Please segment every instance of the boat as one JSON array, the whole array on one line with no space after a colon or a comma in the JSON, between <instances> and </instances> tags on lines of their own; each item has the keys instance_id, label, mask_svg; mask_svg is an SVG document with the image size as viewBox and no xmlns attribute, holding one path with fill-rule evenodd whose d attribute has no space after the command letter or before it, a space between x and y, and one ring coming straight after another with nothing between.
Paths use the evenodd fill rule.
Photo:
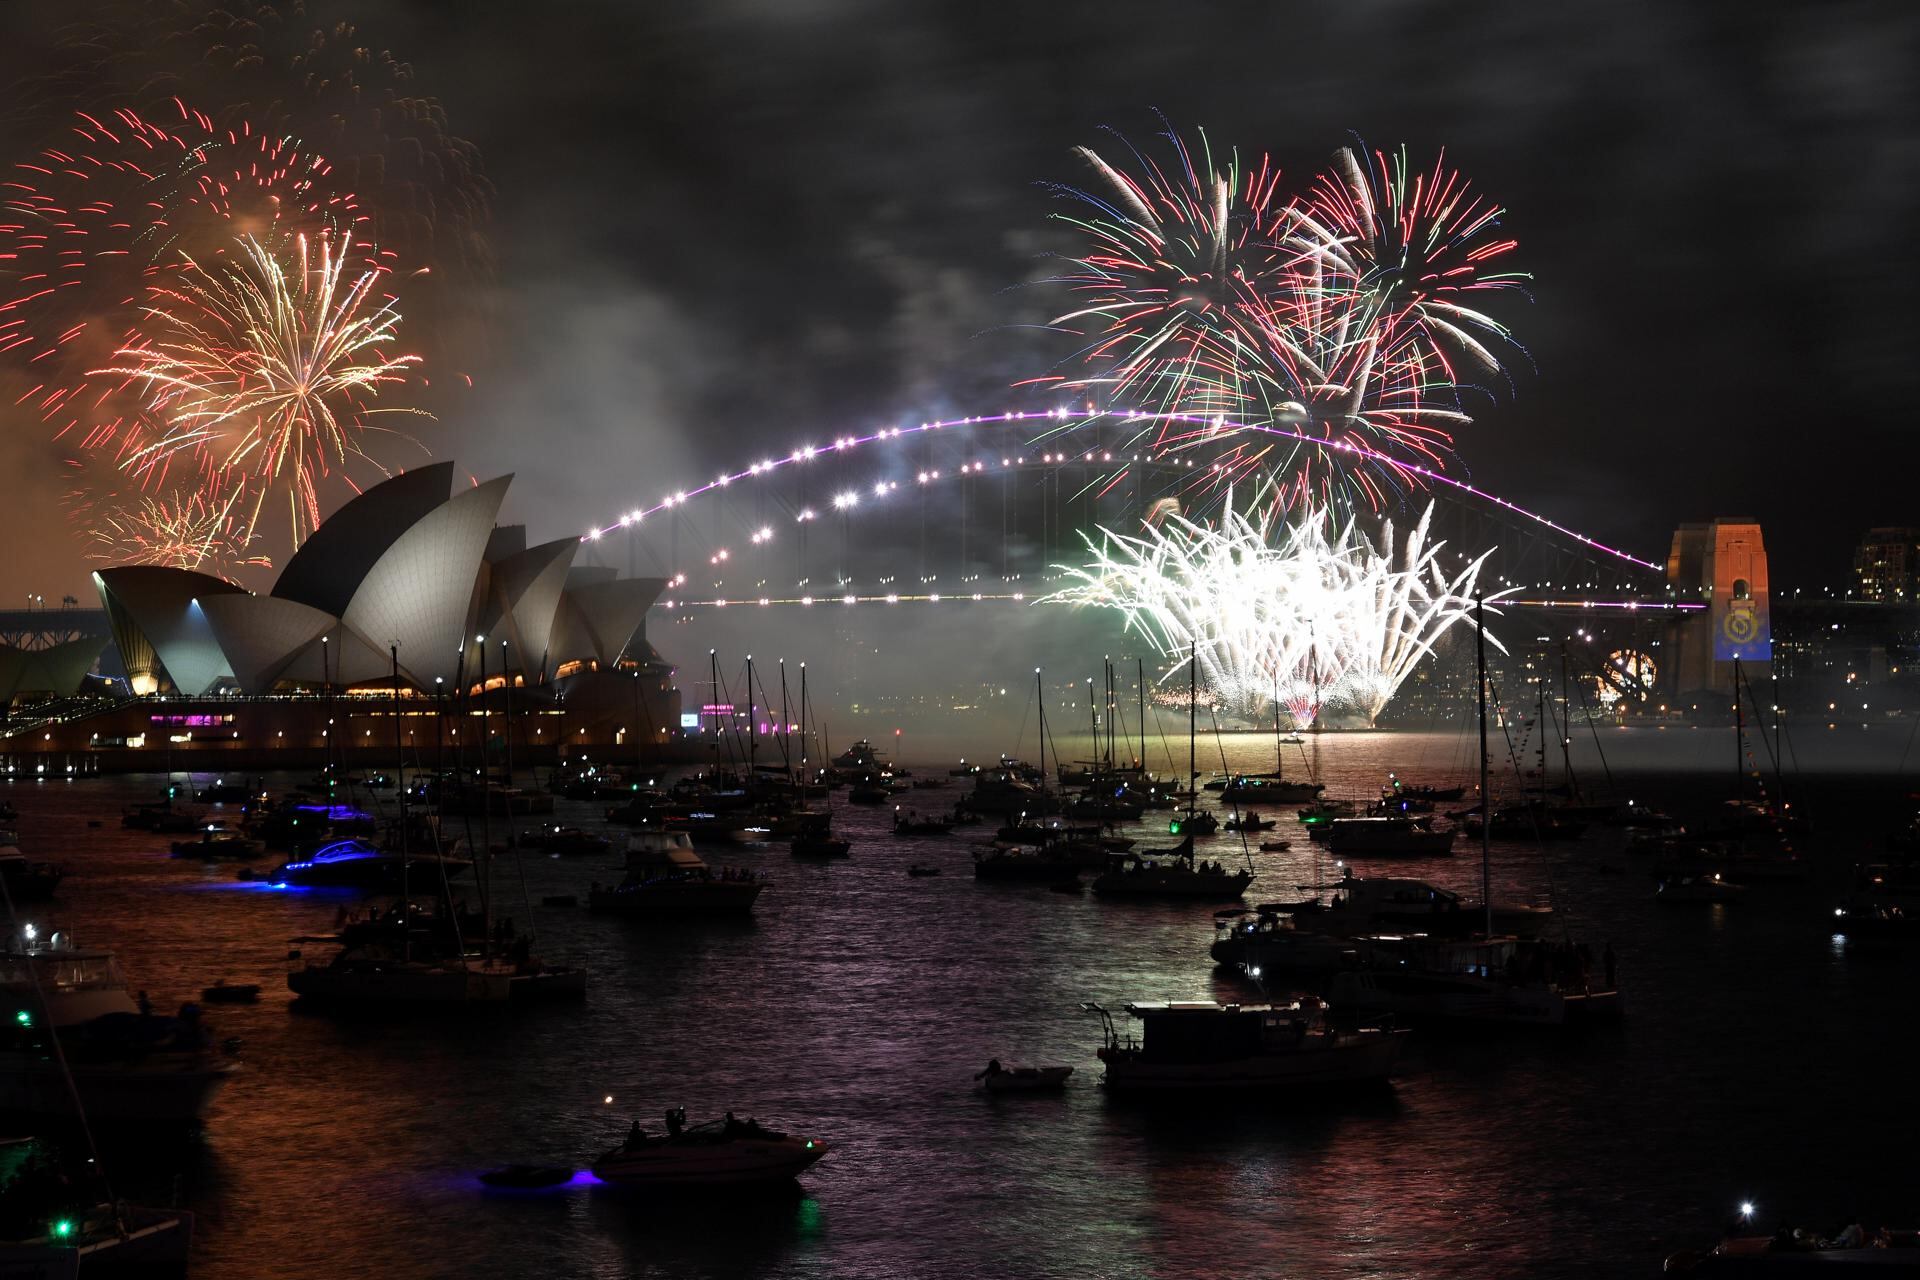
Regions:
<instances>
[{"instance_id":1,"label":"boat","mask_svg":"<svg viewBox=\"0 0 1920 1280\"><path fill-rule=\"evenodd\" d=\"M484 929L467 946L445 936L433 919L406 914L396 930L379 921L336 938L296 938L289 954L288 990L316 1006L395 1011L504 1005L513 1002L579 998L586 994L587 970L573 965L548 965L531 952L531 937L522 934L506 952L493 952ZM331 941L343 944L324 963L306 960L301 945L315 941Z\"/></svg>"},{"instance_id":2,"label":"boat","mask_svg":"<svg viewBox=\"0 0 1920 1280\"><path fill-rule=\"evenodd\" d=\"M1303 930L1279 904L1265 904L1250 912L1232 910L1215 913L1215 936L1209 954L1218 966L1241 970L1254 980L1279 981L1302 979L1317 983L1335 970L1355 964L1356 956L1352 945L1332 934Z\"/></svg>"},{"instance_id":3,"label":"boat","mask_svg":"<svg viewBox=\"0 0 1920 1280\"><path fill-rule=\"evenodd\" d=\"M1082 868L1077 860L1055 852L1047 846L1031 847L1005 847L996 845L983 847L974 854L974 879L981 880L1022 881L1046 883L1077 882Z\"/></svg>"},{"instance_id":4,"label":"boat","mask_svg":"<svg viewBox=\"0 0 1920 1280\"><path fill-rule=\"evenodd\" d=\"M257 1002L262 988L259 983L229 983L224 978L219 980L214 985L202 988L201 997L204 1002L233 1004Z\"/></svg>"},{"instance_id":5,"label":"boat","mask_svg":"<svg viewBox=\"0 0 1920 1280\"><path fill-rule=\"evenodd\" d=\"M1680 876L1662 880L1652 896L1655 902L1684 905L1705 904L1722 904L1738 901L1745 887L1726 880L1718 873L1704 876Z\"/></svg>"},{"instance_id":6,"label":"boat","mask_svg":"<svg viewBox=\"0 0 1920 1280\"><path fill-rule=\"evenodd\" d=\"M730 1188L790 1181L827 1154L826 1143L763 1128L755 1120L737 1121L731 1116L690 1128L682 1128L683 1112L669 1113L669 1133L649 1136L636 1125L625 1142L600 1156L590 1170L601 1182L616 1186L653 1189Z\"/></svg>"},{"instance_id":7,"label":"boat","mask_svg":"<svg viewBox=\"0 0 1920 1280\"><path fill-rule=\"evenodd\" d=\"M1284 840L1270 840L1260 842L1258 847L1261 852L1282 852L1290 849L1290 841Z\"/></svg>"},{"instance_id":8,"label":"boat","mask_svg":"<svg viewBox=\"0 0 1920 1280\"><path fill-rule=\"evenodd\" d=\"M132 997L112 951L78 946L63 932L42 940L29 924L0 951L0 1112L70 1120L83 1113L95 1127L195 1126L212 1095L240 1068L215 1047L195 1005L184 1006L177 1018L153 1014Z\"/></svg>"},{"instance_id":9,"label":"boat","mask_svg":"<svg viewBox=\"0 0 1920 1280\"><path fill-rule=\"evenodd\" d=\"M1556 918L1551 907L1511 903L1495 903L1490 914L1482 905L1424 880L1405 877L1356 876L1349 868L1340 880L1331 884L1331 899L1314 898L1275 905L1273 909L1286 912L1299 929L1346 938L1382 933L1420 933L1435 937L1462 937L1486 928L1489 917L1494 933L1535 938Z\"/></svg>"},{"instance_id":10,"label":"boat","mask_svg":"<svg viewBox=\"0 0 1920 1280\"><path fill-rule=\"evenodd\" d=\"M1713 1248L1678 1251L1663 1260L1663 1274L1711 1280L1810 1280L1847 1274L1876 1277L1920 1275L1920 1230L1883 1228L1869 1233L1852 1224L1838 1236L1830 1239L1799 1229L1783 1229L1772 1236L1736 1234L1734 1228Z\"/></svg>"},{"instance_id":11,"label":"boat","mask_svg":"<svg viewBox=\"0 0 1920 1280\"><path fill-rule=\"evenodd\" d=\"M5 889L15 903L41 901L52 897L66 873L64 867L47 861L29 859L16 847L10 844L0 844L0 879L4 880Z\"/></svg>"},{"instance_id":12,"label":"boat","mask_svg":"<svg viewBox=\"0 0 1920 1280\"><path fill-rule=\"evenodd\" d=\"M198 789L193 796L197 803L224 805L231 803L244 803L257 798L261 793L261 788L218 780L213 783Z\"/></svg>"},{"instance_id":13,"label":"boat","mask_svg":"<svg viewBox=\"0 0 1920 1280\"><path fill-rule=\"evenodd\" d=\"M588 904L590 911L629 914L749 913L766 883L750 871L724 870L717 874L697 854L683 832L637 832L629 844L625 877L618 885L604 886L596 882L589 889Z\"/></svg>"},{"instance_id":14,"label":"boat","mask_svg":"<svg viewBox=\"0 0 1920 1280\"><path fill-rule=\"evenodd\" d=\"M473 865L469 859L443 854L410 854L384 849L358 837L326 843L309 856L282 864L269 877L269 882L279 886L313 888L349 888L373 892L401 892L410 876L429 877L421 883L463 871Z\"/></svg>"},{"instance_id":15,"label":"boat","mask_svg":"<svg viewBox=\"0 0 1920 1280\"><path fill-rule=\"evenodd\" d=\"M265 842L228 827L222 821L203 822L196 839L173 842L170 847L172 856L183 858L200 858L209 860L224 858L253 858L265 852Z\"/></svg>"},{"instance_id":16,"label":"boat","mask_svg":"<svg viewBox=\"0 0 1920 1280\"><path fill-rule=\"evenodd\" d=\"M195 1221L191 1212L101 1201L82 1210L58 1209L42 1221L39 1234L0 1236L0 1278L7 1280L71 1280L75 1277L118 1276L147 1278L185 1275ZM51 1204L72 1196L72 1189L57 1181L58 1173L49 1166L49 1177L56 1180L46 1188L45 1197ZM16 1184L8 1186L9 1194L32 1195L33 1189Z\"/></svg>"},{"instance_id":17,"label":"boat","mask_svg":"<svg viewBox=\"0 0 1920 1280\"><path fill-rule=\"evenodd\" d=\"M1436 831L1431 828L1430 819L1399 817L1337 818L1329 824L1328 846L1336 854L1349 858L1433 857L1451 855L1455 833L1452 829Z\"/></svg>"},{"instance_id":18,"label":"boat","mask_svg":"<svg viewBox=\"0 0 1920 1280\"><path fill-rule=\"evenodd\" d=\"M790 852L793 857L815 859L846 857L850 852L850 841L841 839L806 836L796 836L789 842Z\"/></svg>"},{"instance_id":19,"label":"boat","mask_svg":"<svg viewBox=\"0 0 1920 1280\"><path fill-rule=\"evenodd\" d=\"M830 760L831 765L837 768L853 770L876 771L884 767L882 762L870 740L862 738Z\"/></svg>"},{"instance_id":20,"label":"boat","mask_svg":"<svg viewBox=\"0 0 1920 1280\"><path fill-rule=\"evenodd\" d=\"M1327 989L1328 998L1338 1007L1369 1015L1389 1015L1414 1021L1468 1022L1557 1027L1572 1022L1620 1016L1620 994L1608 984L1595 984L1586 973L1578 951L1571 947L1509 937L1438 939L1417 935L1382 935L1355 939L1359 965L1333 974Z\"/></svg>"},{"instance_id":21,"label":"boat","mask_svg":"<svg viewBox=\"0 0 1920 1280\"><path fill-rule=\"evenodd\" d=\"M1303 1100L1298 1086L1385 1084L1403 1049L1408 1032L1376 1026L1338 1027L1328 1020L1325 1004L1310 998L1291 1004L1221 1004L1208 1001L1126 1005L1123 1012L1140 1023L1139 1039L1121 1036L1112 1013L1095 1003L1081 1006L1102 1019L1105 1040L1097 1054L1105 1066L1104 1085L1115 1094L1215 1093L1232 1090L1286 1090L1290 1100Z\"/></svg>"},{"instance_id":22,"label":"boat","mask_svg":"<svg viewBox=\"0 0 1920 1280\"><path fill-rule=\"evenodd\" d=\"M1096 894L1109 897L1219 899L1239 897L1254 879L1251 870L1232 871L1214 861L1195 861L1191 836L1173 849L1134 851L1110 856L1107 870L1093 880L1092 889Z\"/></svg>"},{"instance_id":23,"label":"boat","mask_svg":"<svg viewBox=\"0 0 1920 1280\"><path fill-rule=\"evenodd\" d=\"M987 1093L1035 1093L1058 1092L1064 1089L1074 1070L1070 1065L1037 1066L1019 1065L1004 1068L997 1058L989 1061L988 1066L974 1077Z\"/></svg>"},{"instance_id":24,"label":"boat","mask_svg":"<svg viewBox=\"0 0 1920 1280\"><path fill-rule=\"evenodd\" d=\"M848 793L848 802L858 804L883 804L892 798L892 791L885 786L869 783L860 783L850 787Z\"/></svg>"},{"instance_id":25,"label":"boat","mask_svg":"<svg viewBox=\"0 0 1920 1280\"><path fill-rule=\"evenodd\" d=\"M1478 837L1485 833L1491 838L1520 841L1561 841L1578 839L1585 835L1588 822L1560 808L1530 802L1493 809L1490 827L1486 822L1484 806L1477 806L1460 815L1460 821L1470 836Z\"/></svg>"},{"instance_id":26,"label":"boat","mask_svg":"<svg viewBox=\"0 0 1920 1280\"><path fill-rule=\"evenodd\" d=\"M611 838L573 826L551 826L535 832L518 834L514 838L519 846L538 849L554 856L599 855L612 853L614 847Z\"/></svg>"},{"instance_id":27,"label":"boat","mask_svg":"<svg viewBox=\"0 0 1920 1280\"><path fill-rule=\"evenodd\" d=\"M1276 820L1263 819L1252 809L1247 812L1226 822L1223 829L1229 832L1255 833L1274 829L1278 825Z\"/></svg>"},{"instance_id":28,"label":"boat","mask_svg":"<svg viewBox=\"0 0 1920 1280\"><path fill-rule=\"evenodd\" d=\"M904 811L896 805L894 821L894 833L901 836L942 835L949 833L953 826L952 820L944 817L928 817L913 811Z\"/></svg>"}]
</instances>

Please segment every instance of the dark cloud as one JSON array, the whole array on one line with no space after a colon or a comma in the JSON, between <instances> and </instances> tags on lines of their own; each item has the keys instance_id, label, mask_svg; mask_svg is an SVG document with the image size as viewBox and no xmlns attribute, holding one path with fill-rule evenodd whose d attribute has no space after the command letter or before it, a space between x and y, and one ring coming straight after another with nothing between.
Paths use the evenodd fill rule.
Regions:
<instances>
[{"instance_id":1,"label":"dark cloud","mask_svg":"<svg viewBox=\"0 0 1920 1280\"><path fill-rule=\"evenodd\" d=\"M387 42L482 154L494 186L498 331L477 374L476 409L439 442L474 469L516 469L516 513L550 537L751 452L860 425L1005 402L1007 383L1058 353L1025 326L1047 314L1033 281L1058 242L1043 181L1079 177L1069 149L1108 123L1136 135L1156 129L1154 111L1307 173L1356 130L1376 145L1447 146L1451 159L1505 205L1535 282L1533 305L1501 308L1527 349L1509 390L1460 441L1475 481L1657 559L1675 522L1740 511L1763 519L1784 581L1837 580L1859 527L1919 519L1906 460L1916 381L1912 228L1920 211L1920 10L1894 3L1704 6L1655 3L1138 4L730 0L688 7L621 3L309 4L312 13L344 13ZM30 59L36 20L13 11L5 35Z\"/></svg>"}]
</instances>

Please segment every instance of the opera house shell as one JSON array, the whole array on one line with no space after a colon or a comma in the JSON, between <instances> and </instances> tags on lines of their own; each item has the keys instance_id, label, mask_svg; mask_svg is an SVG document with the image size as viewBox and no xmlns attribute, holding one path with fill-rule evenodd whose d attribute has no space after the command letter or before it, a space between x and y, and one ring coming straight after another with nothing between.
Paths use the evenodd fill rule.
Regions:
<instances>
[{"instance_id":1,"label":"opera house shell","mask_svg":"<svg viewBox=\"0 0 1920 1280\"><path fill-rule=\"evenodd\" d=\"M582 542L574 537L527 547L523 528L495 526L511 476L453 490L454 464L440 463L403 473L359 495L317 528L289 560L270 594L260 595L204 573L154 566L128 566L98 571L93 577L135 694L170 692L190 698L219 691L256 695L289 688L387 683L396 661L401 680L423 690L474 677L483 661L486 676L510 675L523 685L549 684L558 674L656 660L644 637L644 616L665 585L664 579L621 579L611 570L573 564ZM487 636L484 658L475 637Z\"/></svg>"}]
</instances>

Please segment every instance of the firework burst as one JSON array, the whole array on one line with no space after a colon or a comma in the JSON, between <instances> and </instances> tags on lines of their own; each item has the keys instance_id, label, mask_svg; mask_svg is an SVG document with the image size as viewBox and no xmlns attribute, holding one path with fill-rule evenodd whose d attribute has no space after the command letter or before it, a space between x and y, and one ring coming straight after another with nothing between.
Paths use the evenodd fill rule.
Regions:
<instances>
[{"instance_id":1,"label":"firework burst","mask_svg":"<svg viewBox=\"0 0 1920 1280\"><path fill-rule=\"evenodd\" d=\"M368 408L383 387L403 383L419 357L392 353L401 320L392 300L377 293L382 272L365 269L350 277L344 248L323 235L314 246L303 235L279 252L247 237L239 259L210 268L190 261L180 280L150 289L141 341L117 351L118 362L100 373L129 380L144 393L144 422L153 424L121 454L121 467L148 485L164 482L178 461L191 459L192 474L242 484L253 493L240 522L249 538L256 536L268 498L285 498L294 543L320 521L319 480L352 459L365 458L362 443L374 413L419 413L411 408Z\"/></svg>"},{"instance_id":2,"label":"firework burst","mask_svg":"<svg viewBox=\"0 0 1920 1280\"><path fill-rule=\"evenodd\" d=\"M1470 421L1460 402L1462 355L1480 372L1499 368L1488 342L1507 340L1505 328L1463 300L1475 291L1515 287L1523 277L1488 270L1514 243L1492 238L1501 210L1472 196L1464 180L1438 163L1431 172L1411 173L1404 151L1394 166L1378 155L1370 168L1348 151L1300 197L1285 196L1278 167L1266 156L1244 165L1236 153L1189 146L1170 129L1166 163L1135 148L1125 169L1081 147L1096 180L1091 190L1055 188L1080 208L1060 217L1085 243L1056 283L1079 296L1079 305L1053 318L1053 325L1087 340L1063 373L1024 384L1067 391L1145 425L1124 444L1154 462L1178 453L1204 452L1206 463L1187 482L1221 492L1246 479L1259 483L1276 509L1358 503L1377 510L1421 484L1415 467L1444 469L1453 455L1453 432ZM1236 430L1229 422L1281 428L1300 440Z\"/></svg>"},{"instance_id":3,"label":"firework burst","mask_svg":"<svg viewBox=\"0 0 1920 1280\"><path fill-rule=\"evenodd\" d=\"M251 551L253 541L236 515L240 495L210 496L197 489L165 495L137 494L130 500L109 502L86 524L88 558L120 564L161 565L230 577L245 567L269 567L268 559Z\"/></svg>"},{"instance_id":4,"label":"firework burst","mask_svg":"<svg viewBox=\"0 0 1920 1280\"><path fill-rule=\"evenodd\" d=\"M1099 541L1087 536L1088 564L1061 567L1074 584L1042 601L1119 610L1127 627L1146 635L1175 671L1189 651L1196 653L1207 682L1226 706L1250 715L1276 697L1300 725L1311 724L1329 702L1346 706L1372 723L1421 660L1472 608L1484 555L1449 576L1439 562L1444 543L1428 542L1431 504L1403 542L1388 521L1377 545L1351 520L1339 525L1330 511L1319 508L1288 526L1275 520L1271 503L1257 503L1266 513L1252 517L1233 508L1231 495L1217 527L1175 515L1133 537L1101 529Z\"/></svg>"}]
</instances>

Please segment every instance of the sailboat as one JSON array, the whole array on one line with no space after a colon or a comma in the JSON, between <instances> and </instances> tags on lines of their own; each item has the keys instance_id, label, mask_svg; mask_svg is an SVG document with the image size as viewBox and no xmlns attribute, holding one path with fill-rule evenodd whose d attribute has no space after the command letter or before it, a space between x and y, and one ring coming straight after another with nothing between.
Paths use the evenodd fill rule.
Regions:
<instances>
[{"instance_id":1,"label":"sailboat","mask_svg":"<svg viewBox=\"0 0 1920 1280\"><path fill-rule=\"evenodd\" d=\"M401 895L391 924L346 935L296 938L289 954L288 988L297 996L321 1006L369 1009L414 1009L496 1005L515 999L584 995L587 971L573 966L548 967L532 954L530 935L515 939L510 955L494 954L491 933L491 876L485 877L489 920L477 938L467 938L457 911L445 912L452 928L443 928L438 914L421 913L408 899L408 825L404 818L399 823ZM397 647L391 649L396 753L401 755ZM340 948L324 962L307 961L301 946L313 942L333 942ZM439 887L441 902L450 904L451 896L443 873Z\"/></svg>"},{"instance_id":2,"label":"sailboat","mask_svg":"<svg viewBox=\"0 0 1920 1280\"><path fill-rule=\"evenodd\" d=\"M1491 829L1483 823L1480 830L1483 931L1478 937L1439 938L1411 933L1355 938L1358 965L1333 974L1327 998L1339 1008L1367 1014L1457 1022L1547 1026L1620 1014L1621 1000L1611 981L1611 959L1603 976L1590 973L1586 953L1568 943L1496 935L1490 871ZM1489 782L1487 731L1484 607L1475 601L1481 794L1486 796Z\"/></svg>"},{"instance_id":3,"label":"sailboat","mask_svg":"<svg viewBox=\"0 0 1920 1280\"><path fill-rule=\"evenodd\" d=\"M1196 833L1211 834L1219 825L1215 815L1196 811L1190 784L1187 814L1171 823L1171 831L1184 837L1179 845L1165 850L1131 850L1109 858L1107 869L1091 883L1095 894L1114 897L1164 897L1217 899L1240 896L1253 880L1251 868L1233 872L1218 862L1196 862L1193 841ZM1190 657L1189 736L1189 781L1195 780L1195 750L1197 691L1197 645Z\"/></svg>"},{"instance_id":4,"label":"sailboat","mask_svg":"<svg viewBox=\"0 0 1920 1280\"><path fill-rule=\"evenodd\" d=\"M1282 736L1278 674L1276 667L1272 700L1275 753L1275 768L1271 773L1238 775L1229 779L1222 791L1223 800L1230 802L1255 801L1276 804L1302 804L1315 802L1324 790L1324 784L1316 782L1289 781L1285 780L1282 756L1287 740Z\"/></svg>"}]
</instances>

